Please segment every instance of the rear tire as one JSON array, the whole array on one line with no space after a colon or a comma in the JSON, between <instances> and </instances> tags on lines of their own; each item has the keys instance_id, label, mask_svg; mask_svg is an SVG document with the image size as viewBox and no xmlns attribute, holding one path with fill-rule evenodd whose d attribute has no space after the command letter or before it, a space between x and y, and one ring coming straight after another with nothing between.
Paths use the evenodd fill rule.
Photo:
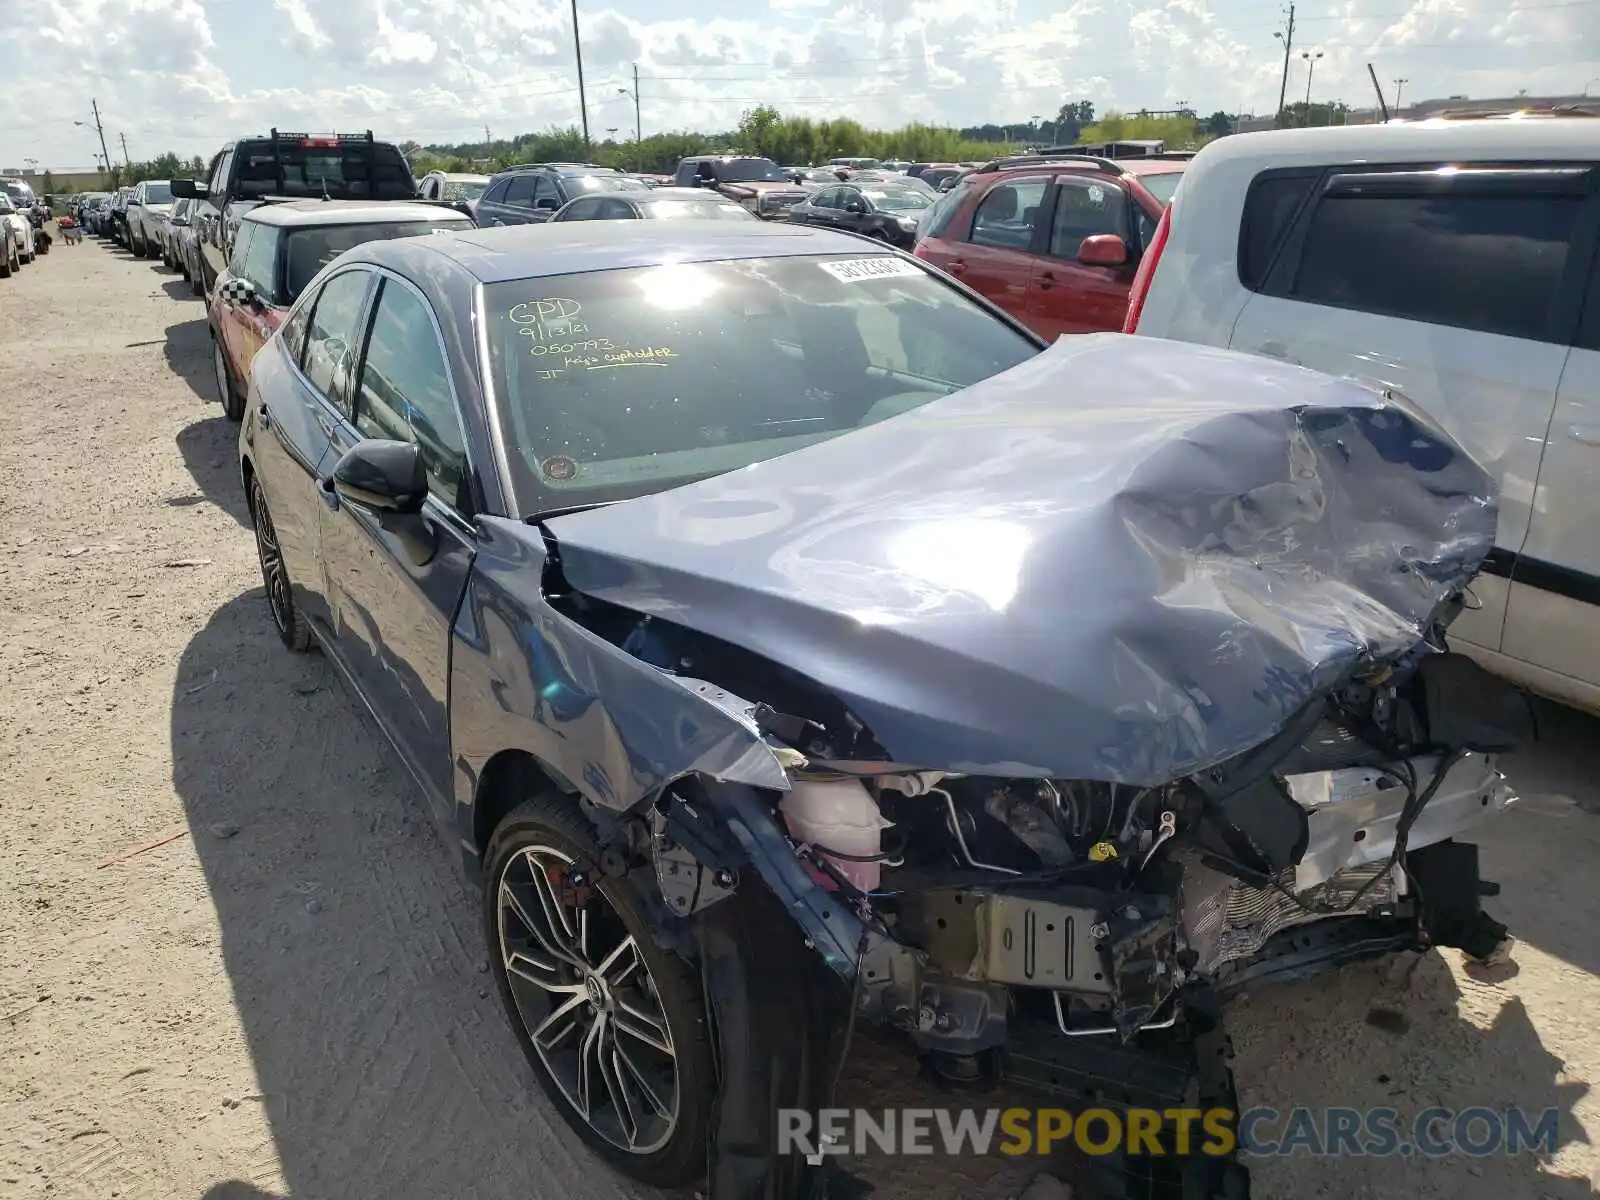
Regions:
<instances>
[{"instance_id":1,"label":"rear tire","mask_svg":"<svg viewBox=\"0 0 1600 1200\"><path fill-rule=\"evenodd\" d=\"M9 278L14 272L13 259L15 255L15 250L8 237L7 242L7 252L3 259L0 259L0 278Z\"/></svg>"}]
</instances>

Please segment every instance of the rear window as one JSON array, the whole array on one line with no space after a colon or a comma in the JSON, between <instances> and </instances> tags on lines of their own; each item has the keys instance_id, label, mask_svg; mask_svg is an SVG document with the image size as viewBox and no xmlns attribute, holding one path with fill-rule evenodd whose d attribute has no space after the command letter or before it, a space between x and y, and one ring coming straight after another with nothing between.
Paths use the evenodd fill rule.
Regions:
<instances>
[{"instance_id":1,"label":"rear window","mask_svg":"<svg viewBox=\"0 0 1600 1200\"><path fill-rule=\"evenodd\" d=\"M406 161L393 144L347 141L332 145L303 145L297 140L280 141L276 156L270 139L243 141L236 147L233 173L237 196L244 198L278 195L343 199L407 199L415 197L416 185Z\"/></svg>"},{"instance_id":2,"label":"rear window","mask_svg":"<svg viewBox=\"0 0 1600 1200\"><path fill-rule=\"evenodd\" d=\"M1583 194L1457 194L1438 192L1414 195L1332 195L1323 198L1312 215L1290 295L1306 301L1502 335L1537 339L1546 336L1569 248L1584 201Z\"/></svg>"},{"instance_id":3,"label":"rear window","mask_svg":"<svg viewBox=\"0 0 1600 1200\"><path fill-rule=\"evenodd\" d=\"M151 204L165 204L173 202L169 184L165 182L158 183L146 183L145 202Z\"/></svg>"},{"instance_id":4,"label":"rear window","mask_svg":"<svg viewBox=\"0 0 1600 1200\"><path fill-rule=\"evenodd\" d=\"M747 221L756 219L742 206L727 202L663 200L643 203L642 207L648 217L658 219L706 219Z\"/></svg>"},{"instance_id":5,"label":"rear window","mask_svg":"<svg viewBox=\"0 0 1600 1200\"><path fill-rule=\"evenodd\" d=\"M571 189L584 192L630 192L651 190L646 183L626 176L614 175L587 175L565 176L565 182Z\"/></svg>"},{"instance_id":6,"label":"rear window","mask_svg":"<svg viewBox=\"0 0 1600 1200\"><path fill-rule=\"evenodd\" d=\"M1249 188L1242 218L1238 254L1238 273L1243 286L1258 291L1264 283L1277 249L1295 214L1320 176L1319 170L1257 177Z\"/></svg>"},{"instance_id":7,"label":"rear window","mask_svg":"<svg viewBox=\"0 0 1600 1200\"><path fill-rule=\"evenodd\" d=\"M412 221L304 227L288 231L285 271L287 291L286 303L292 303L321 268L345 251L369 241L393 239L472 227L466 219L450 220L442 219L434 221Z\"/></svg>"},{"instance_id":8,"label":"rear window","mask_svg":"<svg viewBox=\"0 0 1600 1200\"><path fill-rule=\"evenodd\" d=\"M517 491L540 508L631 497L741 467L903 413L1021 363L1039 352L1036 343L905 257L869 254L684 263L486 285L484 292L494 389Z\"/></svg>"},{"instance_id":9,"label":"rear window","mask_svg":"<svg viewBox=\"0 0 1600 1200\"><path fill-rule=\"evenodd\" d=\"M971 192L973 185L968 181L963 181L938 198L920 221L918 240L930 237L943 237L958 212Z\"/></svg>"}]
</instances>

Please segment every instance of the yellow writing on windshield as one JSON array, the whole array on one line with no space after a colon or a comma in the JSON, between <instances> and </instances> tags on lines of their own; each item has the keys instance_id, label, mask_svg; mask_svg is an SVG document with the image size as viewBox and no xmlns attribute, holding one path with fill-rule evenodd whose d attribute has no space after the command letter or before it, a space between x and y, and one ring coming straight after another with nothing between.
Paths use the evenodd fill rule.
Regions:
<instances>
[{"instance_id":1,"label":"yellow writing on windshield","mask_svg":"<svg viewBox=\"0 0 1600 1200\"><path fill-rule=\"evenodd\" d=\"M582 308L579 302L565 297L546 297L519 303L508 310L507 316L512 323L519 326L518 333L541 343L558 338L571 338L588 332L588 326L579 320Z\"/></svg>"}]
</instances>

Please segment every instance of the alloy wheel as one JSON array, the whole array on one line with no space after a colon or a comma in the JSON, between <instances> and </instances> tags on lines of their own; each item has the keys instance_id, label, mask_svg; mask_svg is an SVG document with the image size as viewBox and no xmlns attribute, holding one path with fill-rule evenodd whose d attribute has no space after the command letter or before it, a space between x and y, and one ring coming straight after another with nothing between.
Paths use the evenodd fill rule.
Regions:
<instances>
[{"instance_id":1,"label":"alloy wheel","mask_svg":"<svg viewBox=\"0 0 1600 1200\"><path fill-rule=\"evenodd\" d=\"M605 1142L629 1154L648 1155L665 1146L678 1126L680 1096L678 1061L664 1005L637 943L599 888L568 886L574 858L553 846L527 845L508 859L496 886L498 945L517 1015L546 1071L575 1113Z\"/></svg>"},{"instance_id":2,"label":"alloy wheel","mask_svg":"<svg viewBox=\"0 0 1600 1200\"><path fill-rule=\"evenodd\" d=\"M281 635L289 629L292 609L288 578L269 510L258 481L253 481L251 493L251 510L263 580L272 617Z\"/></svg>"}]
</instances>

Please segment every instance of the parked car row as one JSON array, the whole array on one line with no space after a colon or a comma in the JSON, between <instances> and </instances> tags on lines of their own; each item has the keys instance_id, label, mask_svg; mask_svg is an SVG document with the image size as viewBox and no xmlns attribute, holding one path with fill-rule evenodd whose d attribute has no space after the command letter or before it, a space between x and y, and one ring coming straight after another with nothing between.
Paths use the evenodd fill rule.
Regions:
<instances>
[{"instance_id":1,"label":"parked car row","mask_svg":"<svg viewBox=\"0 0 1600 1200\"><path fill-rule=\"evenodd\" d=\"M734 1200L813 1194L819 1156L780 1154L775 1108L819 1109L838 1070L836 1031L862 1020L896 1029L935 1078L1073 1087L1086 1045L1116 1046L1118 1095L1093 1055L1095 1103L1146 1101L1134 1077L1236 1112L1220 1002L1250 987L1400 950L1452 945L1482 963L1508 952L1468 831L1513 802L1495 763L1532 729L1525 697L1449 644L1547 691L1584 699L1600 573L1586 502L1600 388L1600 160L1589 125L1572 120L1347 128L1231 137L1190 160L1041 155L974 165L946 193L877 162L840 162L814 187L766 158L694 155L665 188L585 163L526 164L489 177L474 198L413 177L398 149L366 135L247 137L222 148L204 181L173 181L168 239L193 231L224 411L240 422L238 455L272 628L289 650L326 652L378 722L478 882L492 974L533 1075L580 1140L631 1178L669 1189L710 1175L709 1194ZM1248 1194L1240 1162L1204 1156L1176 1167L1207 1198ZM1534 638L1570 638L1560 663L1538 663Z\"/></svg>"}]
</instances>

